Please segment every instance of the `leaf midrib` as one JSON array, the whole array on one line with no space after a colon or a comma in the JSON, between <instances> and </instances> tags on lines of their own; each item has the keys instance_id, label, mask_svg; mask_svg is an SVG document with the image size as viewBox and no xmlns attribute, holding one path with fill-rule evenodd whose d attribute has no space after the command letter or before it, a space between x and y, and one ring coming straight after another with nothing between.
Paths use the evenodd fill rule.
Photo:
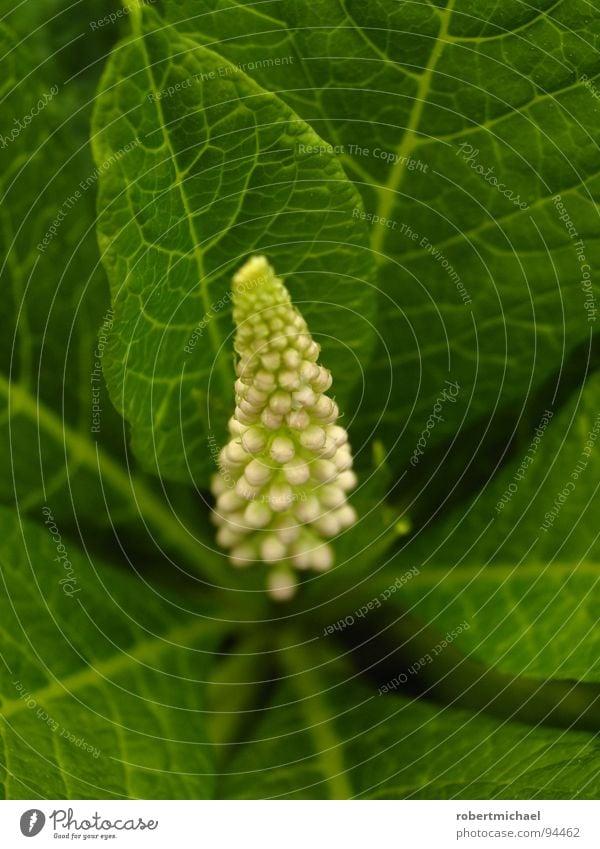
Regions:
<instances>
[{"instance_id":1,"label":"leaf midrib","mask_svg":"<svg viewBox=\"0 0 600 849\"><path fill-rule=\"evenodd\" d=\"M402 138L396 150L397 159L392 168L386 184L379 190L381 199L378 205L377 214L383 219L389 219L396 202L396 196L401 186L407 170L404 165L403 157L408 157L418 142L417 131L427 99L435 70L444 50L455 0L449 0L446 8L439 11L441 21L439 31L437 35L428 61L420 78L415 95L412 109ZM386 233L384 227L378 227L372 242L372 248L377 256L381 253Z\"/></svg>"}]
</instances>

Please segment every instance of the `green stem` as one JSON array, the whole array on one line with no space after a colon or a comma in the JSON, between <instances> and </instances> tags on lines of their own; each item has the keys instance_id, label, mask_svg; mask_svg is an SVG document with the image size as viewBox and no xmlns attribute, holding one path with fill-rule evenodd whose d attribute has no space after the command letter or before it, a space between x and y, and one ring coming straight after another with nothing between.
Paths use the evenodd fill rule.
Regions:
<instances>
[{"instance_id":1,"label":"green stem","mask_svg":"<svg viewBox=\"0 0 600 849\"><path fill-rule=\"evenodd\" d=\"M139 37L141 34L141 17L142 13L141 8L141 0L138 2L132 4L129 10L130 11L131 29L132 35Z\"/></svg>"},{"instance_id":2,"label":"green stem","mask_svg":"<svg viewBox=\"0 0 600 849\"><path fill-rule=\"evenodd\" d=\"M241 748L252 741L256 723L262 711L266 709L269 696L276 681L276 673L273 654L268 650L265 640L269 633L246 625L236 630L236 642L227 650L223 650L218 664L214 669L213 678L207 687L206 702L207 722L209 737L214 746L214 759L217 770L222 773Z\"/></svg>"},{"instance_id":3,"label":"green stem","mask_svg":"<svg viewBox=\"0 0 600 849\"><path fill-rule=\"evenodd\" d=\"M278 657L284 672L289 679L299 698L298 704L306 718L306 728L313 740L313 747L331 799L338 800L351 799L355 794L348 777L343 758L343 741L338 738L323 696L327 686L319 677L312 654L303 647L304 635L299 635L291 640L283 641Z\"/></svg>"}]
</instances>

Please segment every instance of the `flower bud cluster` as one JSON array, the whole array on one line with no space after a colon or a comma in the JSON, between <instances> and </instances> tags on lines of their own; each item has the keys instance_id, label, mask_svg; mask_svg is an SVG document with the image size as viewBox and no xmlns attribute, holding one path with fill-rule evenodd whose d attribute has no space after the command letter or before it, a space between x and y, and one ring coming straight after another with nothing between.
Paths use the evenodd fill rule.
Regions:
<instances>
[{"instance_id":1,"label":"flower bud cluster","mask_svg":"<svg viewBox=\"0 0 600 849\"><path fill-rule=\"evenodd\" d=\"M325 394L332 384L330 372L318 363L320 348L311 336L303 318L292 303L287 289L263 256L253 256L233 278L233 314L237 329L234 348L240 357L236 367L235 412L229 423L230 440L219 455L219 471L212 480L212 490L217 500L213 513L218 543L229 551L232 565L243 567L259 560L274 565L269 572L268 590L274 598L285 599L292 596L296 585L295 570L328 570L335 560L331 546L326 541L356 522L355 510L347 503L347 494L357 483L346 429L336 424L339 414L337 403Z\"/></svg>"}]
</instances>

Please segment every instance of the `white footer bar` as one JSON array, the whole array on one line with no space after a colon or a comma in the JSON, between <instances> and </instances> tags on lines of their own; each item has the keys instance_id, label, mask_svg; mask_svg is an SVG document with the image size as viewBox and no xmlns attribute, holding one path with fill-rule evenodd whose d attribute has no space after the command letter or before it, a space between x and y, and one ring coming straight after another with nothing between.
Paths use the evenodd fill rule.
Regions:
<instances>
[{"instance_id":1,"label":"white footer bar","mask_svg":"<svg viewBox=\"0 0 600 849\"><path fill-rule=\"evenodd\" d=\"M162 847L172 849L201 846L210 849L320 849L325 846L346 849L371 849L376 846L406 848L421 847L478 849L482 847L549 847L570 847L576 849L600 849L600 803L593 801L492 801L257 801L30 801L0 801L0 844L1 848L59 846L69 844L124 847Z\"/></svg>"}]
</instances>

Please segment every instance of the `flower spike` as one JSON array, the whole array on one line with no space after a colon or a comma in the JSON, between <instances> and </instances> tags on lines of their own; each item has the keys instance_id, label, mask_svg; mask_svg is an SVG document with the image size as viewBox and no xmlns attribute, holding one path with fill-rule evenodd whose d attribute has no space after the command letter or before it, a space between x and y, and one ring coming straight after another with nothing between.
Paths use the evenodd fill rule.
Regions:
<instances>
[{"instance_id":1,"label":"flower spike","mask_svg":"<svg viewBox=\"0 0 600 849\"><path fill-rule=\"evenodd\" d=\"M237 330L234 346L239 357L235 387L236 409L229 423L230 440L219 455L219 471L213 476L212 489L217 501L213 513L218 543L230 551L231 564L242 567L260 560L273 565L269 571L268 590L272 597L281 601L293 596L296 586L295 570L328 570L334 562L333 550L326 541L356 522L355 510L347 503L347 493L357 484L346 430L336 423L339 413L336 403L325 394L332 384L330 372L317 362L320 350L284 285L264 256L253 256L233 277L233 315Z\"/></svg>"}]
</instances>

